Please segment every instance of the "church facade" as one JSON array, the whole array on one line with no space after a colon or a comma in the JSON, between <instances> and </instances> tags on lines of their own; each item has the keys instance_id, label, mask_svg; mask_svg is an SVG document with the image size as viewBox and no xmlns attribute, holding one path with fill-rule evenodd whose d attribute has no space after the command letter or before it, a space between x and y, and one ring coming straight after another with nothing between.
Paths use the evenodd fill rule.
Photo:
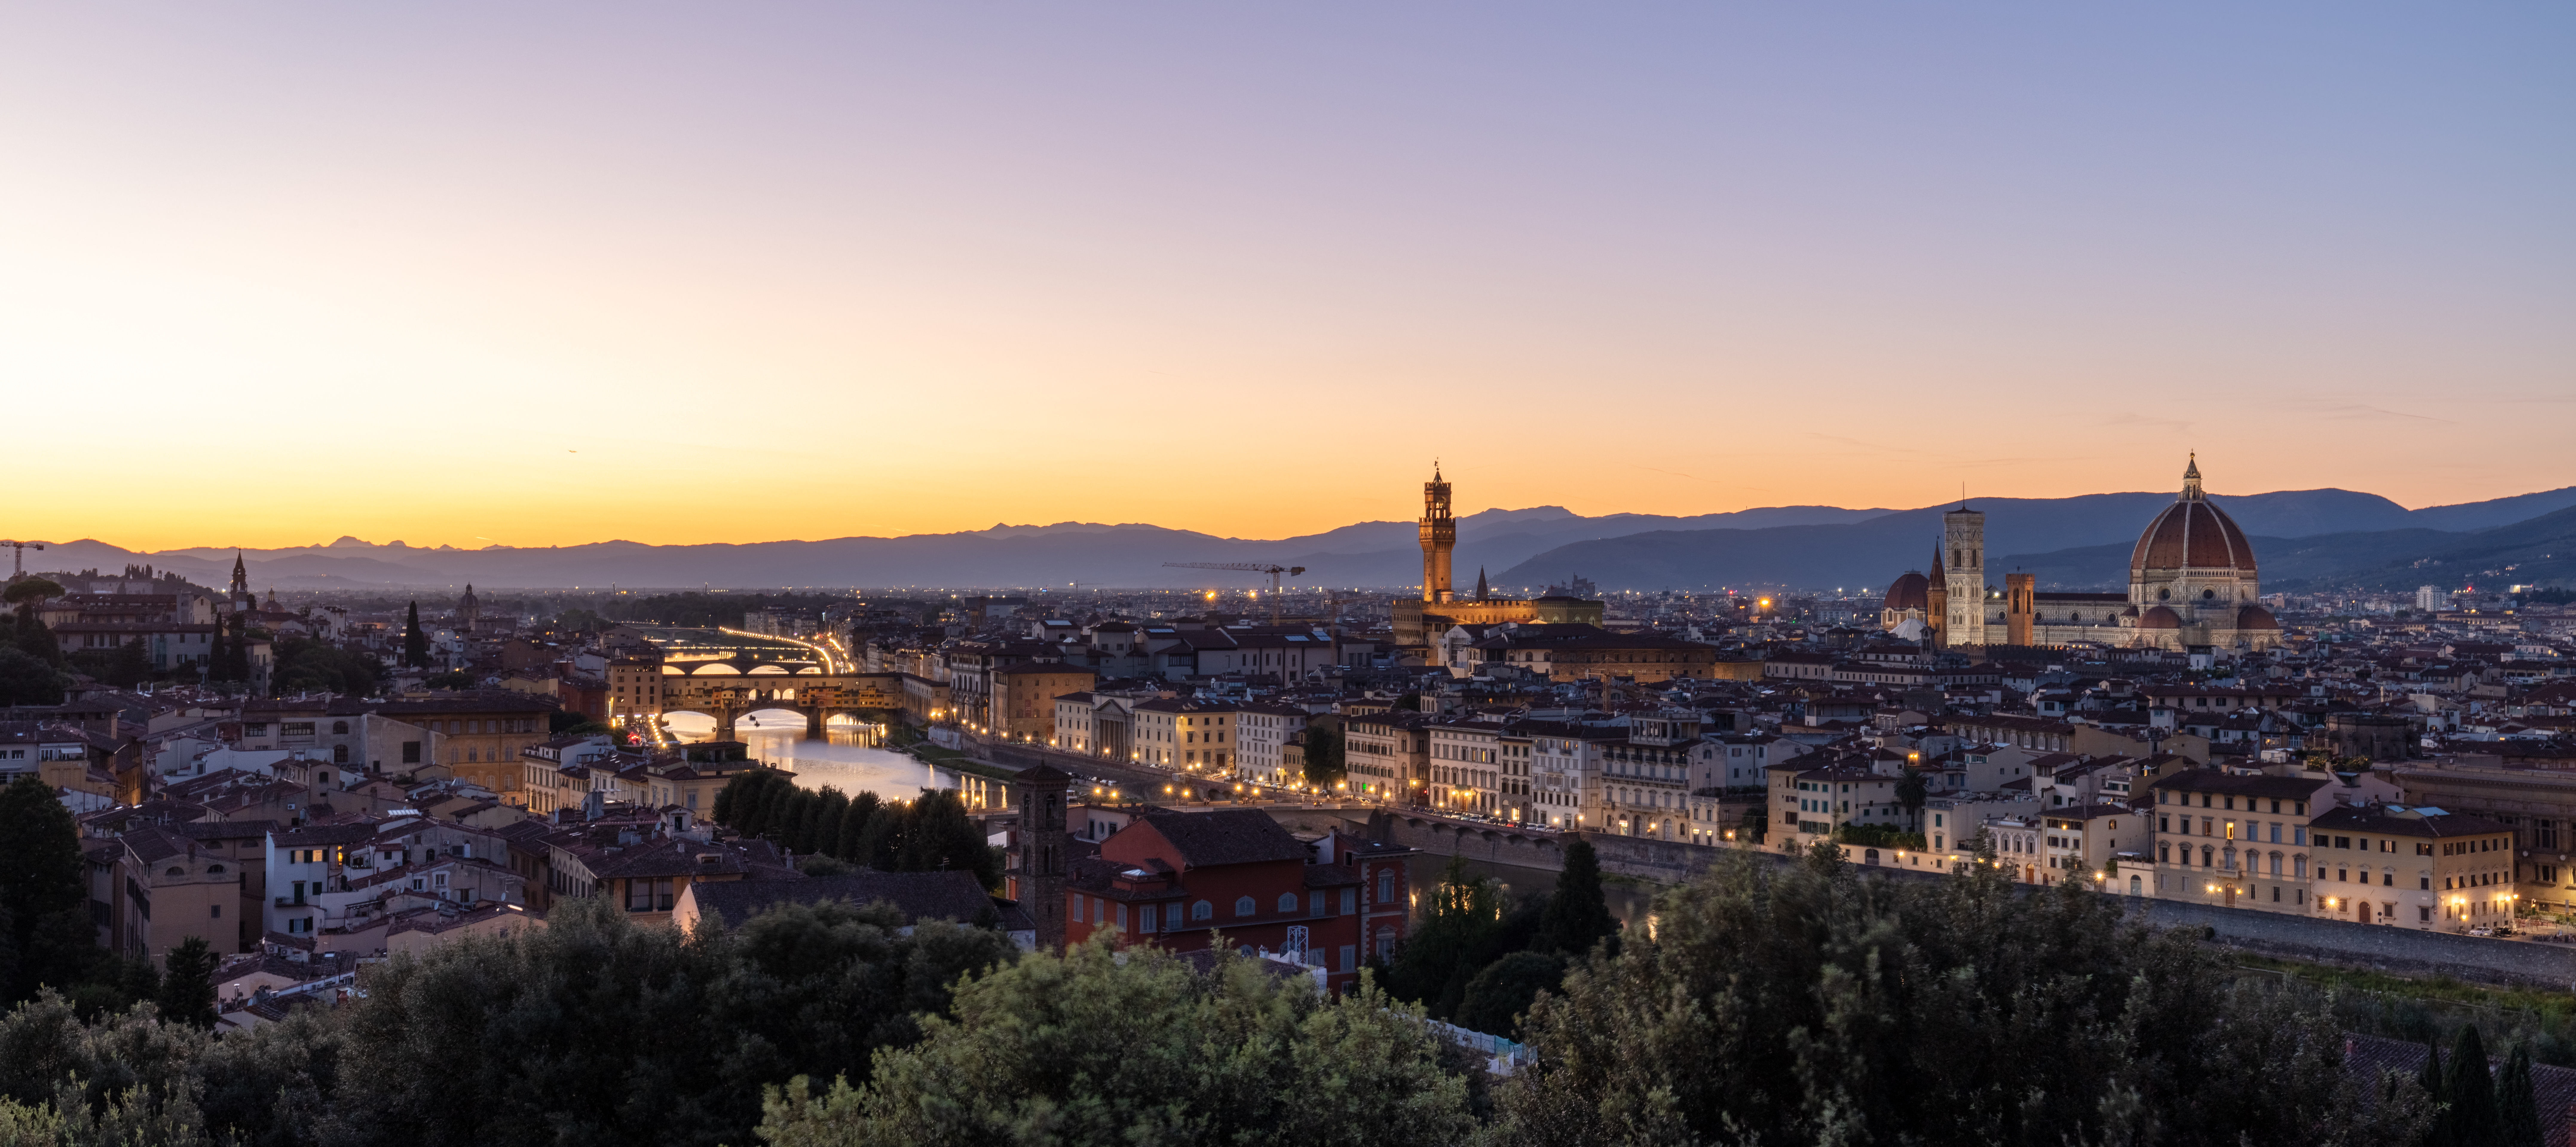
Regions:
<instances>
[{"instance_id":1,"label":"church facade","mask_svg":"<svg viewBox=\"0 0 2576 1147\"><path fill-rule=\"evenodd\" d=\"M1881 626L1897 636L1927 641L1934 647L2102 645L2106 647L2258 651L2277 647L2282 636L2276 618L2259 603L2259 579L2254 554L2241 529L2205 496L2195 457L2187 466L2178 498L2147 524L2132 551L2127 592L2041 592L2032 574L2006 574L2000 587L1987 578L1983 513L1964 506L1944 514L1944 531L1929 572L1909 571L1892 582L1883 602Z\"/></svg>"}]
</instances>

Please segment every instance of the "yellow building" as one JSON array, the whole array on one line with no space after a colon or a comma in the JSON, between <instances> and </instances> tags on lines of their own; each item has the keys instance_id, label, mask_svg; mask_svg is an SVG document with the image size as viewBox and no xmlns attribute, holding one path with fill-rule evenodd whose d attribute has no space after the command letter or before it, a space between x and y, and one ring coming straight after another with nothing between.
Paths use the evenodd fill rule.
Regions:
<instances>
[{"instance_id":1,"label":"yellow building","mask_svg":"<svg viewBox=\"0 0 2576 1147\"><path fill-rule=\"evenodd\" d=\"M1092 689L1098 676L1088 668L1061 663L1031 661L997 668L990 672L992 732L1011 740L1048 744L1056 735L1056 698Z\"/></svg>"}]
</instances>

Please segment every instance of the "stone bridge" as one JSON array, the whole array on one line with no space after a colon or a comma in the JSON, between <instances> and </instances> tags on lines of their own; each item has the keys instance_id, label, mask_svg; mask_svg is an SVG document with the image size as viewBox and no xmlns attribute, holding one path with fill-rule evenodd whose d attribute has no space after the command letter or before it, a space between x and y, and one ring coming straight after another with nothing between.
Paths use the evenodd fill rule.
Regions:
<instances>
[{"instance_id":1,"label":"stone bridge","mask_svg":"<svg viewBox=\"0 0 2576 1147\"><path fill-rule=\"evenodd\" d=\"M734 740L737 719L753 712L770 709L789 710L805 716L807 738L822 739L830 716L855 715L865 710L898 711L905 705L900 673L832 673L813 663L748 663L738 660L664 663L659 711L663 714L686 712L704 714L716 719L716 740Z\"/></svg>"}]
</instances>

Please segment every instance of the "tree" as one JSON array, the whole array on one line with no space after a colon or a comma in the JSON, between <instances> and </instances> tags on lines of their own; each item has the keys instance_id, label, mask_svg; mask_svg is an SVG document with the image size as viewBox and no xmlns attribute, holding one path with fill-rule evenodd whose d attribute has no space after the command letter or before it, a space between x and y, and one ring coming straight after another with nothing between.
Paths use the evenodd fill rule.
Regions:
<instances>
[{"instance_id":1,"label":"tree","mask_svg":"<svg viewBox=\"0 0 2576 1147\"><path fill-rule=\"evenodd\" d=\"M225 681L231 662L231 647L226 626L219 618L215 625L210 647L202 668L205 682L209 685Z\"/></svg>"},{"instance_id":2,"label":"tree","mask_svg":"<svg viewBox=\"0 0 2576 1147\"><path fill-rule=\"evenodd\" d=\"M1767 834L1769 811L1767 804L1745 809L1740 815L1735 839L1741 844L1756 845L1763 843Z\"/></svg>"},{"instance_id":3,"label":"tree","mask_svg":"<svg viewBox=\"0 0 2576 1147\"><path fill-rule=\"evenodd\" d=\"M204 938L189 936L168 953L158 995L159 1011L166 1018L211 1031L217 1021L216 998L213 977L220 961Z\"/></svg>"},{"instance_id":4,"label":"tree","mask_svg":"<svg viewBox=\"0 0 2576 1147\"><path fill-rule=\"evenodd\" d=\"M954 790L924 790L906 811L904 831L897 862L899 871L965 871L973 873L985 889L1000 889L1003 869L988 845L986 831L968 816L964 805Z\"/></svg>"},{"instance_id":5,"label":"tree","mask_svg":"<svg viewBox=\"0 0 2576 1147\"><path fill-rule=\"evenodd\" d=\"M2456 1142L2453 1130L2455 1118L2452 1106L2448 1103L2448 1084L2439 1047L2428 1037L2426 1045L2426 1056L2419 1073L2418 1083L2436 1110L2423 1141L2423 1147L2452 1147Z\"/></svg>"},{"instance_id":6,"label":"tree","mask_svg":"<svg viewBox=\"0 0 2576 1147\"><path fill-rule=\"evenodd\" d=\"M63 587L51 580L39 577L24 577L9 583L5 591L0 591L0 599L14 607L16 625L12 640L21 651L51 667L60 667L64 660L62 649L40 616L41 605L50 598L64 594Z\"/></svg>"},{"instance_id":7,"label":"tree","mask_svg":"<svg viewBox=\"0 0 2576 1147\"><path fill-rule=\"evenodd\" d=\"M1646 1142L1746 1142L1848 1145L2124 1143L2192 1147L2416 1142L2429 1109L2412 1081L2346 1079L2340 1025L2303 987L2238 980L2228 958L2185 928L2155 933L2127 920L2121 900L2075 882L2024 890L1990 865L1918 882L1862 873L1828 843L1788 867L1739 849L1659 900L1654 935L1630 936L1615 955L1598 951L1531 1007L1523 1030L1536 1060L1498 1088L1496 1140L1590 1147Z\"/></svg>"},{"instance_id":8,"label":"tree","mask_svg":"<svg viewBox=\"0 0 2576 1147\"><path fill-rule=\"evenodd\" d=\"M1011 958L1011 942L1001 933L932 920L902 935L902 915L887 906L834 903L780 907L730 930L710 925L685 936L670 928L637 926L605 899L559 902L544 926L504 940L466 940L375 968L364 1003L350 1009L323 1140L352 1147L471 1144L523 1147L567 1145L748 1143L760 1113L761 1086L801 1073L866 1077L872 1055L918 1038L916 1013L941 1014L959 977Z\"/></svg>"},{"instance_id":9,"label":"tree","mask_svg":"<svg viewBox=\"0 0 2576 1147\"><path fill-rule=\"evenodd\" d=\"M1333 785L1346 779L1343 738L1337 729L1319 724L1309 726L1304 733L1305 741L1303 779L1305 783L1322 791L1331 791Z\"/></svg>"},{"instance_id":10,"label":"tree","mask_svg":"<svg viewBox=\"0 0 2576 1147\"><path fill-rule=\"evenodd\" d=\"M836 787L826 785L817 792L799 826L797 852L830 854L837 847L840 827L848 805L848 796Z\"/></svg>"},{"instance_id":11,"label":"tree","mask_svg":"<svg viewBox=\"0 0 2576 1147\"><path fill-rule=\"evenodd\" d=\"M853 795L842 816L832 852L838 859L855 864L868 864L874 859L874 844L867 831L872 819L880 809L882 802L873 792L862 791Z\"/></svg>"},{"instance_id":12,"label":"tree","mask_svg":"<svg viewBox=\"0 0 2576 1147\"><path fill-rule=\"evenodd\" d=\"M1587 955L1598 941L1618 933L1618 922L1608 909L1602 889L1597 856L1590 844L1577 836L1565 846L1562 871L1541 918L1538 948L1576 958Z\"/></svg>"},{"instance_id":13,"label":"tree","mask_svg":"<svg viewBox=\"0 0 2576 1147\"><path fill-rule=\"evenodd\" d=\"M1526 906L1518 912L1508 911L1499 885L1468 870L1463 856L1453 854L1438 884L1428 894L1428 910L1397 948L1382 974L1388 992L1396 998L1423 1004L1434 1018L1451 1019L1463 1004L1470 983L1485 966L1526 945L1543 930L1538 911Z\"/></svg>"},{"instance_id":14,"label":"tree","mask_svg":"<svg viewBox=\"0 0 2576 1147\"><path fill-rule=\"evenodd\" d=\"M409 603L403 640L403 665L414 668L425 668L430 664L428 639L420 624L418 605L415 599Z\"/></svg>"},{"instance_id":15,"label":"tree","mask_svg":"<svg viewBox=\"0 0 2576 1147\"><path fill-rule=\"evenodd\" d=\"M65 986L79 979L95 947L95 930L88 917L87 863L81 853L76 822L50 786L30 772L0 788L0 914L12 928L6 948L14 957L16 978L6 986L9 1001L33 997L40 985Z\"/></svg>"},{"instance_id":16,"label":"tree","mask_svg":"<svg viewBox=\"0 0 2576 1147\"><path fill-rule=\"evenodd\" d=\"M2504 1147L2543 1147L2543 1133L2532 1074L2532 1058L2528 1041L2516 1044L2497 1083L2497 1110L2501 1126L2499 1142Z\"/></svg>"},{"instance_id":17,"label":"tree","mask_svg":"<svg viewBox=\"0 0 2576 1147\"><path fill-rule=\"evenodd\" d=\"M332 693L345 696L362 696L375 692L381 676L377 660L315 639L290 636L278 642L272 674L273 688L280 694L292 691Z\"/></svg>"},{"instance_id":18,"label":"tree","mask_svg":"<svg viewBox=\"0 0 2576 1147\"><path fill-rule=\"evenodd\" d=\"M2503 1138L2503 1124L2499 1116L2496 1089L2478 1028L2473 1024L2462 1026L2455 1040L2448 1065L2444 1094L2450 1106L2446 1113L2451 1141L2464 1147L2497 1143Z\"/></svg>"},{"instance_id":19,"label":"tree","mask_svg":"<svg viewBox=\"0 0 2576 1147\"><path fill-rule=\"evenodd\" d=\"M0 643L0 705L44 705L61 703L64 691L64 677L46 662L13 645Z\"/></svg>"},{"instance_id":20,"label":"tree","mask_svg":"<svg viewBox=\"0 0 2576 1147\"><path fill-rule=\"evenodd\" d=\"M69 655L67 660L74 669L118 688L131 688L151 678L153 670L142 640L138 637L112 649L81 650Z\"/></svg>"},{"instance_id":21,"label":"tree","mask_svg":"<svg viewBox=\"0 0 2576 1147\"><path fill-rule=\"evenodd\" d=\"M1908 766L1895 787L1895 793L1901 805L1906 809L1910 828L1919 833L1921 826L1921 812L1929 797L1928 785L1922 770Z\"/></svg>"},{"instance_id":22,"label":"tree","mask_svg":"<svg viewBox=\"0 0 2576 1147\"><path fill-rule=\"evenodd\" d=\"M1398 1008L1369 982L1337 997L1316 992L1306 982L1274 978L1229 952L1202 974L1152 946L1117 950L1097 939L1059 956L1035 954L958 985L952 1019L926 1019L921 1043L881 1054L864 1084L837 1078L818 1096L809 1076L766 1091L759 1134L774 1147L961 1147L997 1143L1114 1144L1230 1143L1254 1147L1343 1147L1465 1143L1474 1129L1463 1079L1440 1068L1440 1047L1413 1009Z\"/></svg>"},{"instance_id":23,"label":"tree","mask_svg":"<svg viewBox=\"0 0 2576 1147\"><path fill-rule=\"evenodd\" d=\"M1454 1021L1461 1026L1491 1035L1512 1036L1518 1029L1519 1017L1525 1014L1540 993L1558 988L1567 961L1554 952L1522 951L1509 954L1480 970L1468 983Z\"/></svg>"},{"instance_id":24,"label":"tree","mask_svg":"<svg viewBox=\"0 0 2576 1147\"><path fill-rule=\"evenodd\" d=\"M232 618L232 639L227 648L221 680L245 684L253 679L250 657L250 627L248 614L236 614Z\"/></svg>"}]
</instances>

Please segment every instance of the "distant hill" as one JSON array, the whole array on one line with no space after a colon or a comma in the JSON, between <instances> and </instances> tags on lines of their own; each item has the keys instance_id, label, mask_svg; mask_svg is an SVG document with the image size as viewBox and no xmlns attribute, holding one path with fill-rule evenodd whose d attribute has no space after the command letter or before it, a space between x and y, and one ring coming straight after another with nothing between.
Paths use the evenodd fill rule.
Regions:
<instances>
[{"instance_id":1,"label":"distant hill","mask_svg":"<svg viewBox=\"0 0 2576 1147\"><path fill-rule=\"evenodd\" d=\"M2505 525L2460 532L2418 528L2333 533L2291 538L2250 536L2266 590L2305 590L2335 585L2399 591L2428 583L2450 587L2489 582L2549 584L2576 577L2576 506ZM2131 545L2126 543L2003 557L1993 562L1994 569L2033 572L2042 587L2085 588L2125 586ZM2479 522L2481 515L2460 514L2450 520Z\"/></svg>"},{"instance_id":2,"label":"distant hill","mask_svg":"<svg viewBox=\"0 0 2576 1147\"><path fill-rule=\"evenodd\" d=\"M963 533L661 547L622 540L547 548L425 548L344 537L325 545L242 552L254 585L261 588L534 588L586 586L1034 587L1072 583L1128 587L1253 586L1265 580L1254 574L1163 568L1163 562L1268 562L1309 567L1294 585L1385 588L1419 583L1420 558L1414 522L1381 520L1278 540L1239 539L1136 523L1005 524ZM1482 512L1461 518L1454 562L1459 589L1470 587L1480 567L1503 592L1527 593L1580 574L1609 590L1760 585L1865 589L1925 563L1939 534L1943 505L1900 511L1792 505L1696 516L1621 514L1586 516L1549 506ZM2576 506L2576 487L2414 512L2376 495L2340 490L2287 491L2216 498L2257 541L2267 581L2373 569L2470 544L2470 539ZM1977 499L1988 516L1989 552L2042 573L2042 585L2117 584L2136 533L2173 494L2136 492L2049 499ZM121 570L126 563L149 563L219 587L228 580L234 551L204 546L149 554L84 539L56 545L43 555L42 568ZM2544 541L2525 545L2500 534L2487 545L2555 553ZM2513 561L2462 555L2444 562Z\"/></svg>"},{"instance_id":3,"label":"distant hill","mask_svg":"<svg viewBox=\"0 0 2576 1147\"><path fill-rule=\"evenodd\" d=\"M1512 584L1580 571L1606 588L1714 588L1735 585L1786 585L1813 589L1882 587L1899 572L1925 569L1940 532L1941 505L1846 524L1743 530L1664 531L1560 546L1503 573ZM2482 528L2500 516L2528 511L2527 518L2576 507L2576 487L2489 502L2408 511L2381 497L2338 490L2292 491L2242 496L2212 496L2251 536L2269 588L2281 579L2309 582L2376 568L2457 545L2470 533L2421 526L2416 519ZM2174 497L2167 493L2129 493L2054 499L1977 499L1972 506L1986 512L1990 569L2031 569L2044 587L2073 589L2125 585L2128 554L2142 528Z\"/></svg>"}]
</instances>

